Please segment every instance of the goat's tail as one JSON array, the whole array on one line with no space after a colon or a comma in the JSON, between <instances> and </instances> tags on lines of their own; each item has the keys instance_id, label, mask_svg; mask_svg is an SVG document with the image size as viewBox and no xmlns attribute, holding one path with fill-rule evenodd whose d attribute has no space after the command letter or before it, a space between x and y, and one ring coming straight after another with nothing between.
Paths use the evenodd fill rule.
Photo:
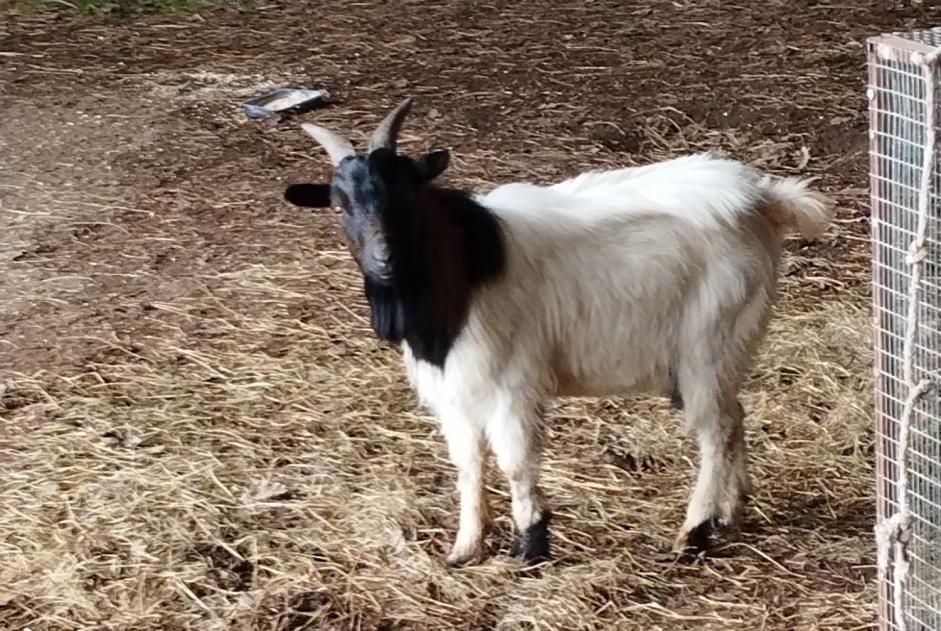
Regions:
<instances>
[{"instance_id":1,"label":"goat's tail","mask_svg":"<svg viewBox=\"0 0 941 631\"><path fill-rule=\"evenodd\" d=\"M827 229L833 218L834 212L834 203L832 199L821 193L809 188L810 181L793 178L777 178L766 176L762 178L762 188L765 196L763 208L763 215L784 232L796 232L806 239L812 239L818 237Z\"/></svg>"}]
</instances>

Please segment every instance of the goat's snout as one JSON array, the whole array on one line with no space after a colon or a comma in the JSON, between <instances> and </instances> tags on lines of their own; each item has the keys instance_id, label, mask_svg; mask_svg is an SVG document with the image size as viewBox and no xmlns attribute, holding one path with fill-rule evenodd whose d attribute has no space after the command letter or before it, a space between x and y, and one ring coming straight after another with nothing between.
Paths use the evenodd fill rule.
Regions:
<instances>
[{"instance_id":1,"label":"goat's snout","mask_svg":"<svg viewBox=\"0 0 941 631\"><path fill-rule=\"evenodd\" d=\"M364 271L368 274L375 280L383 282L388 282L392 280L393 272L392 258L388 247L384 244L373 244L367 250L364 260Z\"/></svg>"},{"instance_id":2,"label":"goat's snout","mask_svg":"<svg viewBox=\"0 0 941 631\"><path fill-rule=\"evenodd\" d=\"M366 225L359 238L362 271L376 282L387 284L392 280L393 272L393 256L386 235L378 221L372 221Z\"/></svg>"}]
</instances>

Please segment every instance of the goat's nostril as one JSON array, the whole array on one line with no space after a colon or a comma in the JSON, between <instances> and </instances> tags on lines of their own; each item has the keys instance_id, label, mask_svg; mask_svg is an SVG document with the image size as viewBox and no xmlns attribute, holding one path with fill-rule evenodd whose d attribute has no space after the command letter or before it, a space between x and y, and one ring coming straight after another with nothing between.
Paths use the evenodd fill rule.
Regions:
<instances>
[{"instance_id":1,"label":"goat's nostril","mask_svg":"<svg viewBox=\"0 0 941 631\"><path fill-rule=\"evenodd\" d=\"M377 272L383 275L387 275L391 270L391 258L387 255L375 255L375 254L370 257L374 268Z\"/></svg>"}]
</instances>

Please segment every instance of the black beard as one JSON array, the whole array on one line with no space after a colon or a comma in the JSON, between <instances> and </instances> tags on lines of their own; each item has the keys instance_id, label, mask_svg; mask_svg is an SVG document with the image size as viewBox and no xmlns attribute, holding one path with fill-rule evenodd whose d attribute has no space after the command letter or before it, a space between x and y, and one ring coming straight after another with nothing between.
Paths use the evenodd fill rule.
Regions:
<instances>
[{"instance_id":1,"label":"black beard","mask_svg":"<svg viewBox=\"0 0 941 631\"><path fill-rule=\"evenodd\" d=\"M415 358L443 368L447 356L455 340L463 327L464 322L439 322L434 320L431 309L425 304L430 296L426 296L424 301L419 292L392 285L384 285L371 281L367 278L364 283L365 293L371 309L371 324L378 337L385 341L396 343L407 342Z\"/></svg>"},{"instance_id":2,"label":"black beard","mask_svg":"<svg viewBox=\"0 0 941 631\"><path fill-rule=\"evenodd\" d=\"M371 324L375 332L380 339L395 343L403 341L407 335L405 298L402 291L394 285L388 286L379 284L366 278L364 282L365 294L370 305L371 315Z\"/></svg>"}]
</instances>

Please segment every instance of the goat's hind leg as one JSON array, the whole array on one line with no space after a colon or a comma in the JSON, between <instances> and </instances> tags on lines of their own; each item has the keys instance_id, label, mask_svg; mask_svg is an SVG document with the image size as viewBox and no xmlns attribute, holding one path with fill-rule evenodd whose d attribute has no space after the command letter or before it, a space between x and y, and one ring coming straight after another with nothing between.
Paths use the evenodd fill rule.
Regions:
<instances>
[{"instance_id":1,"label":"goat's hind leg","mask_svg":"<svg viewBox=\"0 0 941 631\"><path fill-rule=\"evenodd\" d=\"M686 519L673 547L678 551L694 550L698 552L707 549L711 535L718 529L736 529L741 523L745 498L750 491L745 462L744 410L735 396L717 397L687 396L684 392L685 413L689 427L697 437L700 451L700 460L698 476L687 510Z\"/></svg>"}]
</instances>

